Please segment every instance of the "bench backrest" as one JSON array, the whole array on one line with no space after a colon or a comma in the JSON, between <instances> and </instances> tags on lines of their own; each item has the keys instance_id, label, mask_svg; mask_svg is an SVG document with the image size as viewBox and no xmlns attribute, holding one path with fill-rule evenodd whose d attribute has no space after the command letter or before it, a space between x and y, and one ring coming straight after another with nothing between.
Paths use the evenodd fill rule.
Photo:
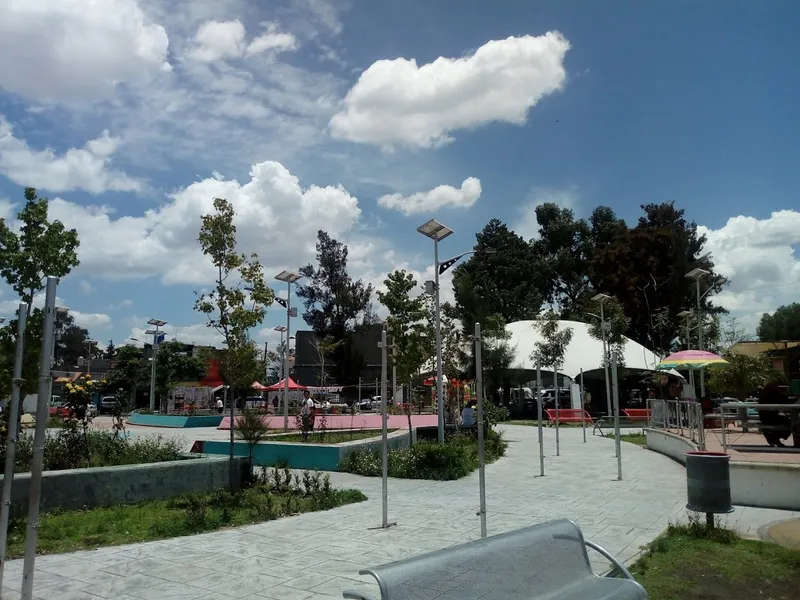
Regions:
<instances>
[{"instance_id":1,"label":"bench backrest","mask_svg":"<svg viewBox=\"0 0 800 600\"><path fill-rule=\"evenodd\" d=\"M365 571L376 578L381 589L381 600L474 600L500 597L504 600L529 600L533 598L559 598L559 594L594 577L590 567L582 533L576 524L568 520L557 520L547 523L533 526L421 555Z\"/></svg>"},{"instance_id":2,"label":"bench backrest","mask_svg":"<svg viewBox=\"0 0 800 600\"><path fill-rule=\"evenodd\" d=\"M558 418L561 420L581 420L582 416L587 422L591 421L591 416L585 411L581 409L558 409ZM545 412L550 420L556 420L556 409L547 409Z\"/></svg>"},{"instance_id":3,"label":"bench backrest","mask_svg":"<svg viewBox=\"0 0 800 600\"><path fill-rule=\"evenodd\" d=\"M638 418L645 418L650 416L650 409L623 409L623 414L629 417Z\"/></svg>"}]
</instances>

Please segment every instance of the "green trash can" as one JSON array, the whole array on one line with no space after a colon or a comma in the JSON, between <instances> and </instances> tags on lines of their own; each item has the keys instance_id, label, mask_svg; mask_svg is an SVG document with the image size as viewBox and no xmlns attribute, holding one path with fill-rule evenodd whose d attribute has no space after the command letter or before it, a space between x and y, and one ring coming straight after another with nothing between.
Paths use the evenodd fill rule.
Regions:
<instances>
[{"instance_id":1,"label":"green trash can","mask_svg":"<svg viewBox=\"0 0 800 600\"><path fill-rule=\"evenodd\" d=\"M696 512L705 513L708 525L714 527L714 514L727 514L734 511L731 496L730 471L730 455L725 453L702 451L685 452L686 462L687 484L687 509Z\"/></svg>"}]
</instances>

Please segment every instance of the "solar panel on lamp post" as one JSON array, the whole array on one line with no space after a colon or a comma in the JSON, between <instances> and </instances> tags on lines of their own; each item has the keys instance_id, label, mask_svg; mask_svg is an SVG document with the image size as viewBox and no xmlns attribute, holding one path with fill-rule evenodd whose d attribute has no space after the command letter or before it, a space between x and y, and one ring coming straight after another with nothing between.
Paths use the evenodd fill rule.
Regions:
<instances>
[{"instance_id":1,"label":"solar panel on lamp post","mask_svg":"<svg viewBox=\"0 0 800 600\"><path fill-rule=\"evenodd\" d=\"M431 219L417 228L417 231L434 242L434 282L435 312L436 368L437 376L436 380L438 424L438 438L440 443L444 441L444 414L443 379L441 336L440 301L439 276L438 243L453 234L453 230L433 219Z\"/></svg>"},{"instance_id":2,"label":"solar panel on lamp post","mask_svg":"<svg viewBox=\"0 0 800 600\"><path fill-rule=\"evenodd\" d=\"M288 431L289 427L288 398L289 387L288 383L289 365L288 341L291 328L291 317L297 315L297 309L292 309L291 304L291 286L303 277L300 273L284 270L276 276L277 281L287 282L287 298L286 303L287 317L286 326L287 348L284 354L284 404L283 408L284 420L284 431Z\"/></svg>"},{"instance_id":3,"label":"solar panel on lamp post","mask_svg":"<svg viewBox=\"0 0 800 600\"><path fill-rule=\"evenodd\" d=\"M701 279L711 274L709 271L699 268L695 268L685 275L687 278L695 280L696 284L697 304L698 338L698 350L703 350L703 324L701 308L701 300L700 283ZM700 378L701 398L705 397L705 387L704 370L700 367Z\"/></svg>"},{"instance_id":4,"label":"solar panel on lamp post","mask_svg":"<svg viewBox=\"0 0 800 600\"><path fill-rule=\"evenodd\" d=\"M151 412L155 412L155 387L156 365L158 345L158 338L160 333L159 329L168 323L163 320L152 318L146 323L156 328L145 331L145 335L153 335L153 341L151 369L151 377L150 392L149 407Z\"/></svg>"}]
</instances>

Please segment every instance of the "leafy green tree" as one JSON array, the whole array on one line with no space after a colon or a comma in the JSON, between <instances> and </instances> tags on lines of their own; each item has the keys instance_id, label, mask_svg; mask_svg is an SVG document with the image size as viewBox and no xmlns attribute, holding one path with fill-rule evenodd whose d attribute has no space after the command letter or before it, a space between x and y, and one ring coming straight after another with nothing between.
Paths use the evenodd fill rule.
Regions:
<instances>
[{"instance_id":1,"label":"leafy green tree","mask_svg":"<svg viewBox=\"0 0 800 600\"><path fill-rule=\"evenodd\" d=\"M624 350L627 340L626 335L629 329L630 319L625 315L623 306L615 297L605 301L603 307L603 313L608 329L605 336L609 356L603 357L603 364L610 363L610 352L617 351L617 363L618 367L624 367ZM603 340L602 322L598 319L589 319L588 324L589 333L594 339Z\"/></svg>"},{"instance_id":2,"label":"leafy green tree","mask_svg":"<svg viewBox=\"0 0 800 600\"><path fill-rule=\"evenodd\" d=\"M335 379L340 383L348 383L358 377L359 361L352 342L352 333L358 328L373 321L373 314L371 302L372 286L360 280L353 280L347 271L348 251L347 247L320 229L316 246L317 266L309 264L301 268L300 272L305 278L297 288L297 296L303 300L305 310L303 318L319 338L324 339L330 336L335 342L343 342L336 347L332 357L335 370Z\"/></svg>"},{"instance_id":3,"label":"leafy green tree","mask_svg":"<svg viewBox=\"0 0 800 600\"><path fill-rule=\"evenodd\" d=\"M19 233L16 233L0 218L0 274L6 282L28 306L29 314L35 294L44 289L43 278L47 276L64 277L80 264L77 254L79 243L77 231L73 229L67 230L61 221L48 221L48 199L38 197L35 188L25 188L26 205L17 216L22 225Z\"/></svg>"},{"instance_id":4,"label":"leafy green tree","mask_svg":"<svg viewBox=\"0 0 800 600\"><path fill-rule=\"evenodd\" d=\"M155 377L156 389L160 399L165 399L173 389L176 383L184 381L196 381L201 379L206 372L205 363L201 360L186 352L184 344L176 341L162 342L158 348Z\"/></svg>"},{"instance_id":5,"label":"leafy green tree","mask_svg":"<svg viewBox=\"0 0 800 600\"><path fill-rule=\"evenodd\" d=\"M25 338L25 352L23 366L23 394L34 394L38 387L38 368L43 320L42 310L32 308L34 296L44 290L44 276L65 277L79 262L77 251L79 244L76 230L67 228L58 220L48 221L48 199L38 197L35 188L25 188L26 203L17 216L21 226L19 232L14 231L4 220L0 218L0 275L27 305L28 315ZM13 373L14 348L16 341L16 319L11 319L0 332L0 357L3 361L2 372Z\"/></svg>"},{"instance_id":6,"label":"leafy green tree","mask_svg":"<svg viewBox=\"0 0 800 600\"><path fill-rule=\"evenodd\" d=\"M413 275L403 270L396 270L388 275L384 282L387 291L377 291L378 298L390 313L387 319L388 334L394 347L392 351L392 360L397 369L398 379L405 381L419 374L425 363L431 359L432 341L434 335L425 296L420 294L415 296L411 294L417 287L417 282Z\"/></svg>"},{"instance_id":7,"label":"leafy green tree","mask_svg":"<svg viewBox=\"0 0 800 600\"><path fill-rule=\"evenodd\" d=\"M475 254L454 269L453 285L456 302L456 318L462 323L465 333L470 334L476 322L485 322L488 315L499 314L506 323L534 318L540 310L543 301L544 271L542 262L532 246L497 219L493 219L476 235Z\"/></svg>"},{"instance_id":8,"label":"leafy green tree","mask_svg":"<svg viewBox=\"0 0 800 600\"><path fill-rule=\"evenodd\" d=\"M539 362L542 367L550 367L554 375L554 384L557 384L557 373L564 363L566 350L573 337L573 330L569 327L561 329L558 313L550 309L534 326L539 331L542 339L536 343L531 359Z\"/></svg>"},{"instance_id":9,"label":"leafy green tree","mask_svg":"<svg viewBox=\"0 0 800 600\"><path fill-rule=\"evenodd\" d=\"M256 254L247 256L237 251L234 207L225 199L214 198L214 212L201 217L201 225L198 240L203 252L211 261L216 271L214 286L209 293L196 293L195 310L205 315L207 319L207 326L214 329L222 336L225 347L220 353L220 374L225 384L235 388L242 386L244 381L253 375L254 357L260 353L249 338L249 331L263 322L267 307L274 301L274 293L265 283L262 266ZM245 287L249 292L249 299L245 293Z\"/></svg>"},{"instance_id":10,"label":"leafy green tree","mask_svg":"<svg viewBox=\"0 0 800 600\"><path fill-rule=\"evenodd\" d=\"M793 340L800 340L800 303L796 302L779 307L773 314L764 313L758 325L757 334L760 340L764 341Z\"/></svg>"},{"instance_id":11,"label":"leafy green tree","mask_svg":"<svg viewBox=\"0 0 800 600\"><path fill-rule=\"evenodd\" d=\"M103 354L103 358L110 360L114 359L116 355L116 348L114 345L113 340L109 340L108 344Z\"/></svg>"},{"instance_id":12,"label":"leafy green tree","mask_svg":"<svg viewBox=\"0 0 800 600\"><path fill-rule=\"evenodd\" d=\"M149 385L149 372L148 363L144 358L142 350L132 345L124 345L117 349L113 368L106 375L106 390L116 394L121 390L129 398L132 406L135 392L138 388L146 389Z\"/></svg>"},{"instance_id":13,"label":"leafy green tree","mask_svg":"<svg viewBox=\"0 0 800 600\"><path fill-rule=\"evenodd\" d=\"M723 395L729 395L739 400L743 401L767 382L772 379L782 380L782 374L775 370L770 359L767 354L760 354L753 356L731 352L724 352L723 357L729 362L728 366L711 370L708 379L708 387L711 391Z\"/></svg>"}]
</instances>

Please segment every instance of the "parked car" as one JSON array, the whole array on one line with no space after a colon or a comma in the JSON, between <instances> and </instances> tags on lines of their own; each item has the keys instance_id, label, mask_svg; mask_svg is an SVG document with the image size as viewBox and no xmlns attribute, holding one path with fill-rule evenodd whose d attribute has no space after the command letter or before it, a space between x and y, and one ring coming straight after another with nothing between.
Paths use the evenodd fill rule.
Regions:
<instances>
[{"instance_id":1,"label":"parked car","mask_svg":"<svg viewBox=\"0 0 800 600\"><path fill-rule=\"evenodd\" d=\"M106 396L101 398L99 406L99 414L112 413L116 408L118 400L115 396Z\"/></svg>"}]
</instances>

